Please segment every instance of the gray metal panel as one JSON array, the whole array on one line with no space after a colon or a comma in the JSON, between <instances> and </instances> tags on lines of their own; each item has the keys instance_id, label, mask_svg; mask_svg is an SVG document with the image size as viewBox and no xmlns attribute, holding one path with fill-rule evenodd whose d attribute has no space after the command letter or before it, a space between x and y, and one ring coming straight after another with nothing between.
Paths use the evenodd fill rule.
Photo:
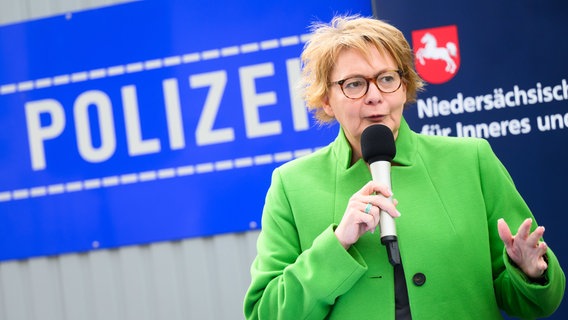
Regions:
<instances>
[{"instance_id":1,"label":"gray metal panel","mask_svg":"<svg viewBox=\"0 0 568 320\"><path fill-rule=\"evenodd\" d=\"M0 25L8 24L47 17L81 10L97 8L114 4L138 1L136 0L0 0Z\"/></svg>"},{"instance_id":2,"label":"gray metal panel","mask_svg":"<svg viewBox=\"0 0 568 320\"><path fill-rule=\"evenodd\" d=\"M250 265L256 253L256 241L259 231L252 231L247 233L227 234L213 237L189 239L181 241L156 243L148 245L124 247L119 249L93 251L91 252L0 263L0 320L49 320L74 319L97 320L211 319L243 319L242 306L244 295L250 281Z\"/></svg>"},{"instance_id":3,"label":"gray metal panel","mask_svg":"<svg viewBox=\"0 0 568 320\"><path fill-rule=\"evenodd\" d=\"M27 7L28 1L6 0L0 0L0 25L15 22L19 22L24 20L31 19L31 18L27 11Z\"/></svg>"}]
</instances>

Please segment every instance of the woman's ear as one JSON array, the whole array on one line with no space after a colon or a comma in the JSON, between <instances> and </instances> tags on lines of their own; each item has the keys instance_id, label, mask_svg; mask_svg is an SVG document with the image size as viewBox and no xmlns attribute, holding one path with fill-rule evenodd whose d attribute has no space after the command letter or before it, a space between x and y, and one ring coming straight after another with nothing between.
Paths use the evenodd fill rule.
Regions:
<instances>
[{"instance_id":1,"label":"woman's ear","mask_svg":"<svg viewBox=\"0 0 568 320\"><path fill-rule=\"evenodd\" d=\"M331 117L335 117L333 109L330 104L329 102L329 98L330 97L326 96L322 99L322 105L323 109L327 115Z\"/></svg>"}]
</instances>

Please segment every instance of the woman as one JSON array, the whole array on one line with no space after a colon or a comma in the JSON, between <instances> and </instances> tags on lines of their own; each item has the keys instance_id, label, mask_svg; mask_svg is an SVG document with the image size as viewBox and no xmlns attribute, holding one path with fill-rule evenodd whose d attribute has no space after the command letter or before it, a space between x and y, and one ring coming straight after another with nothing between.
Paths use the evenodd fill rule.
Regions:
<instances>
[{"instance_id":1,"label":"woman","mask_svg":"<svg viewBox=\"0 0 568 320\"><path fill-rule=\"evenodd\" d=\"M247 319L443 319L500 319L502 310L510 315L531 318L549 316L561 302L565 287L565 276L554 254L541 239L545 228L537 226L529 209L517 191L510 177L485 140L478 139L423 136L412 132L403 118L404 105L414 101L423 84L414 70L412 52L402 33L391 25L375 19L352 16L334 18L330 25L316 24L302 55L306 104L322 124L338 120L341 129L337 138L328 146L312 154L283 165L274 171L263 212L262 229L257 242L258 254L251 268L252 282L245 298L244 309ZM396 199L393 203L386 200L393 192L386 186L373 182L368 166L362 158L360 140L363 130L373 124L382 124L391 129L396 140L397 153L391 170L392 187ZM402 268L392 268L377 231L380 209L395 217ZM519 226L514 237L508 225Z\"/></svg>"}]
</instances>

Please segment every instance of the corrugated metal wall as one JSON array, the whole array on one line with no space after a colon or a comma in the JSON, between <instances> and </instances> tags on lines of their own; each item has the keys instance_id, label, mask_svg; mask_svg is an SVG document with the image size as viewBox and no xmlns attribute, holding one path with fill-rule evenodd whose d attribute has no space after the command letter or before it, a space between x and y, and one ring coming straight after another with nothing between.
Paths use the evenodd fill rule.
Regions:
<instances>
[{"instance_id":1,"label":"corrugated metal wall","mask_svg":"<svg viewBox=\"0 0 568 320\"><path fill-rule=\"evenodd\" d=\"M229 234L208 238L198 238L175 242L156 243L151 245L125 247L114 250L102 250L83 253L0 263L0 319L13 320L44 319L131 320L160 319L242 319L242 299L250 280L249 267L256 252L255 245L258 231L236 234Z\"/></svg>"},{"instance_id":2,"label":"corrugated metal wall","mask_svg":"<svg viewBox=\"0 0 568 320\"><path fill-rule=\"evenodd\" d=\"M242 299L250 278L248 268L254 256L257 231L240 234L232 234L173 242L158 243L145 246L135 246L112 250L104 250L85 253L7 262L0 264L0 319L90 319L136 319L242 319Z\"/></svg>"},{"instance_id":3,"label":"corrugated metal wall","mask_svg":"<svg viewBox=\"0 0 568 320\"><path fill-rule=\"evenodd\" d=\"M88 320L203 319L242 319L242 300L250 279L249 268L256 252L256 242L258 231L244 233L220 235L215 237L191 239L120 248L115 250L100 250L91 252L0 263L0 320L23 320L38 319L47 320L84 319ZM75 1L63 0L0 0L0 25L40 18L89 8L93 8L128 1L92 0Z\"/></svg>"},{"instance_id":4,"label":"corrugated metal wall","mask_svg":"<svg viewBox=\"0 0 568 320\"><path fill-rule=\"evenodd\" d=\"M135 0L46 0L0 0L0 25L36 19L65 13L106 6L116 4L137 1Z\"/></svg>"}]
</instances>

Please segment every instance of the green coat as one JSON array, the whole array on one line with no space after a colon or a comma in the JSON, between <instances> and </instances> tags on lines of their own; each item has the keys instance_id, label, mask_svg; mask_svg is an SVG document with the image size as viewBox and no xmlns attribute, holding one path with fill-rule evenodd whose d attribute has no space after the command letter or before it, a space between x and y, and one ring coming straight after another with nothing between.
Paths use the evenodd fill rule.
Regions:
<instances>
[{"instance_id":1,"label":"green coat","mask_svg":"<svg viewBox=\"0 0 568 320\"><path fill-rule=\"evenodd\" d=\"M413 319L502 319L500 308L513 316L532 318L550 315L560 305L565 287L565 276L553 252L548 250L547 285L531 283L518 268L511 265L497 230L497 220L504 217L514 233L527 216L535 219L516 189L511 178L486 141L481 139L426 136L413 133L403 119L396 143L397 152L391 172L392 188L402 216L395 220ZM257 256L251 267L252 282L244 300L244 309L247 319L394 319L394 296L393 271L378 232L365 234L346 252L332 232L341 219L350 197L372 178L363 159L350 166L351 150L341 129L339 136L328 146L312 154L287 163L274 171L270 188L267 194L257 246Z\"/></svg>"}]
</instances>

